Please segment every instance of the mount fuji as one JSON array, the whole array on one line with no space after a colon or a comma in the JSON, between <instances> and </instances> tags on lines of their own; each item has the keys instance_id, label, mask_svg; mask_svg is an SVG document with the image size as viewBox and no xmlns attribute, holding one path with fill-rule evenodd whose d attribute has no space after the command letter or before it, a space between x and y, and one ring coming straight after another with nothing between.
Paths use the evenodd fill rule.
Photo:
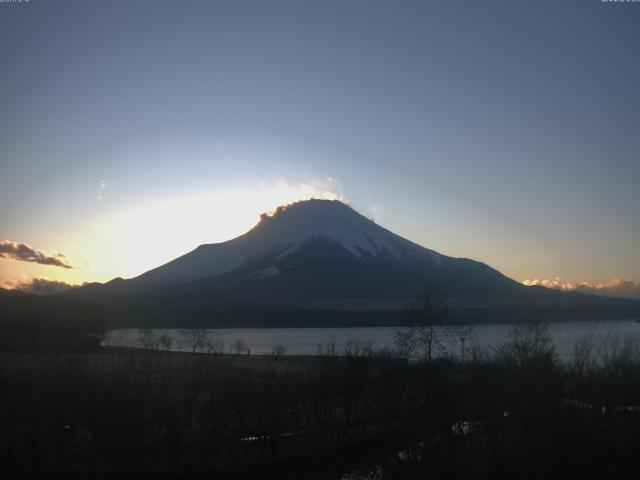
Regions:
<instances>
[{"instance_id":1,"label":"mount fuji","mask_svg":"<svg viewBox=\"0 0 640 480\"><path fill-rule=\"evenodd\" d=\"M411 242L385 229L339 201L308 200L281 207L271 215L263 214L258 224L244 235L223 243L202 245L181 257L132 279L115 282L109 286L111 291L122 293L162 288L190 291L203 291L230 299L278 302L293 300L324 300L334 298L373 297L379 296L411 298L427 285L437 285L450 296L499 294L524 290L523 286L484 264L470 260L449 257Z\"/></svg>"},{"instance_id":2,"label":"mount fuji","mask_svg":"<svg viewBox=\"0 0 640 480\"><path fill-rule=\"evenodd\" d=\"M224 325L248 325L261 326L313 324L357 324L397 322L408 302L427 287L435 287L446 296L454 317L474 320L512 318L514 314L539 315L540 308L571 315L623 306L638 307L635 303L628 304L608 298L552 291L539 287L526 287L484 264L470 259L450 257L421 246L388 231L341 202L313 199L280 207L272 214L263 214L256 226L243 235L223 243L201 245L187 254L132 279L116 279L104 284L92 284L73 292L100 298L114 318L131 320L145 318L151 322L174 325L190 322Z\"/></svg>"}]
</instances>

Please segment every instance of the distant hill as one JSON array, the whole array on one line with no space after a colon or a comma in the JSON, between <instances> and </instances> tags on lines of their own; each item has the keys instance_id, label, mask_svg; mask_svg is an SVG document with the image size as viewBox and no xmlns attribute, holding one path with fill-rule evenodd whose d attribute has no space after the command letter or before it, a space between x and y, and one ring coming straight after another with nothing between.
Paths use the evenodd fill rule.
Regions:
<instances>
[{"instance_id":1,"label":"distant hill","mask_svg":"<svg viewBox=\"0 0 640 480\"><path fill-rule=\"evenodd\" d=\"M0 290L0 351L88 351L98 349L100 339L107 327L104 312L99 301L85 298L45 295L37 295L16 291Z\"/></svg>"}]
</instances>

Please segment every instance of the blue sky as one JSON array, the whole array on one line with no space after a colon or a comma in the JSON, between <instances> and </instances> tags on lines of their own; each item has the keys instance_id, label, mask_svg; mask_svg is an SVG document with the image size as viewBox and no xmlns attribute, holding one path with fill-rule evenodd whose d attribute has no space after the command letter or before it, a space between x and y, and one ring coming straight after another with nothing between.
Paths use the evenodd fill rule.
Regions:
<instances>
[{"instance_id":1,"label":"blue sky","mask_svg":"<svg viewBox=\"0 0 640 480\"><path fill-rule=\"evenodd\" d=\"M393 1L101 1L34 0L17 4L0 4L0 202L0 238L67 255L74 269L0 258L0 281L42 277L76 282L134 275L206 242L221 241L251 226L260 210L271 209L274 202L330 191L343 197L358 210L405 237L446 254L480 259L520 281L533 278L596 283L618 278L640 282L640 93L640 4L611 4L598 1ZM181 205L192 213L186 220Z\"/></svg>"}]
</instances>

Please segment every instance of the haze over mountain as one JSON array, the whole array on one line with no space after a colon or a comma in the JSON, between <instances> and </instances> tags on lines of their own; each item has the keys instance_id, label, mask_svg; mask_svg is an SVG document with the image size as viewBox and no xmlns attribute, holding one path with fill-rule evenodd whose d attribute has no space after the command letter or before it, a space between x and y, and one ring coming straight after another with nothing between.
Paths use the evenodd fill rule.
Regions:
<instances>
[{"instance_id":1,"label":"haze over mountain","mask_svg":"<svg viewBox=\"0 0 640 480\"><path fill-rule=\"evenodd\" d=\"M108 283L87 286L71 293L123 299L136 304L135 312L146 315L151 311L163 318L171 316L163 305L182 317L181 308L196 309L197 317L216 316L221 305L251 305L253 313L249 317L273 317L268 308L280 309L278 315L284 316L282 309L310 312L360 312L361 321L366 322L365 312L401 311L409 301L427 287L435 287L447 297L451 308L486 316L490 309L520 308L615 307L636 305L606 298L552 291L539 287L527 287L509 278L487 265L470 259L449 257L414 243L385 229L339 201L308 200L281 207L272 214L263 214L258 224L247 233L227 242L203 245L174 260L129 280L115 279Z\"/></svg>"}]
</instances>

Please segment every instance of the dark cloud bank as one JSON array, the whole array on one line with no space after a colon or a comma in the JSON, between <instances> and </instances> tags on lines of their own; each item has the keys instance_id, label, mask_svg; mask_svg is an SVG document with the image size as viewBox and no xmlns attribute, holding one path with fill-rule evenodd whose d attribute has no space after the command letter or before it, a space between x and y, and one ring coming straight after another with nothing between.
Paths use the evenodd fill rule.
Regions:
<instances>
[{"instance_id":1,"label":"dark cloud bank","mask_svg":"<svg viewBox=\"0 0 640 480\"><path fill-rule=\"evenodd\" d=\"M61 253L56 253L49 255L42 251L37 250L24 243L19 243L6 240L0 242L0 258L10 259L20 261L31 262L69 269L74 268L69 264L65 255Z\"/></svg>"}]
</instances>

